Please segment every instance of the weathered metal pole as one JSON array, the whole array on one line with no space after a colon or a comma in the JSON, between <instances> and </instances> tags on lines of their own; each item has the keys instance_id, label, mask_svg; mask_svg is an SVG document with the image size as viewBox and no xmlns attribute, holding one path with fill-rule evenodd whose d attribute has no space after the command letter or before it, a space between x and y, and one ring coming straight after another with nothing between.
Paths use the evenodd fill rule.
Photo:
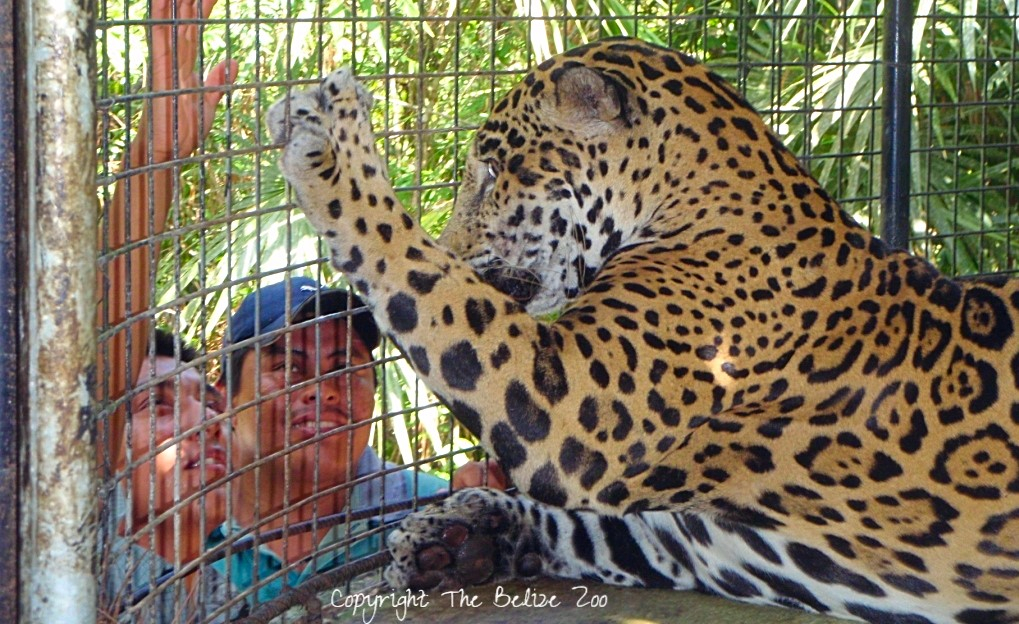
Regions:
<instances>
[{"instance_id":1,"label":"weathered metal pole","mask_svg":"<svg viewBox=\"0 0 1019 624\"><path fill-rule=\"evenodd\" d=\"M884 60L883 120L881 175L881 235L885 243L894 248L906 248L909 242L910 224L910 168L912 76L911 72L913 11L911 0L886 0L884 22Z\"/></svg>"},{"instance_id":2,"label":"weathered metal pole","mask_svg":"<svg viewBox=\"0 0 1019 624\"><path fill-rule=\"evenodd\" d=\"M21 623L93 624L96 620L96 583L93 566L96 539L96 480L95 429L91 409L95 349L96 235L94 68L94 7L89 0L16 0L20 117L14 128L18 135L20 251L22 271L20 278L22 345L20 352L23 424L20 569Z\"/></svg>"},{"instance_id":3,"label":"weathered metal pole","mask_svg":"<svg viewBox=\"0 0 1019 624\"><path fill-rule=\"evenodd\" d=\"M18 345L17 250L15 139L14 132L2 131L0 135L0 499L6 503L0 506L0 612L16 621L18 616L18 552L19 512L18 502L20 483L18 472L19 444L17 392L18 384ZM15 128L14 12L13 0L0 0L0 129Z\"/></svg>"}]
</instances>

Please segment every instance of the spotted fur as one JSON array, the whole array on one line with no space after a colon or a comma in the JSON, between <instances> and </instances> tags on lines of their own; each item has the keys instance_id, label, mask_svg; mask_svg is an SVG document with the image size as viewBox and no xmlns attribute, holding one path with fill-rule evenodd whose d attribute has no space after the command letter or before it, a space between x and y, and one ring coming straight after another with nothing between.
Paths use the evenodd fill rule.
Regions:
<instances>
[{"instance_id":1,"label":"spotted fur","mask_svg":"<svg viewBox=\"0 0 1019 624\"><path fill-rule=\"evenodd\" d=\"M843 212L732 87L687 56L633 40L607 40L569 51L540 65L498 103L474 140L451 222L437 243L427 236L397 203L368 121L370 98L347 71L334 73L318 88L273 107L269 124L278 140L290 137L280 164L310 221L326 239L339 266L364 296L384 332L402 349L423 379L497 458L529 501L487 491L461 495L430 520L411 520L394 544L400 567L391 578L440 582L484 580L484 564L462 574L440 549L484 531L493 511L514 530L488 544L493 574L519 574L513 553L538 553L542 571L629 584L699 588L753 602L790 605L873 622L1019 622L1019 337L1019 291L1014 280L954 281L923 260L885 246ZM562 308L563 314L550 324L533 315Z\"/></svg>"}]
</instances>

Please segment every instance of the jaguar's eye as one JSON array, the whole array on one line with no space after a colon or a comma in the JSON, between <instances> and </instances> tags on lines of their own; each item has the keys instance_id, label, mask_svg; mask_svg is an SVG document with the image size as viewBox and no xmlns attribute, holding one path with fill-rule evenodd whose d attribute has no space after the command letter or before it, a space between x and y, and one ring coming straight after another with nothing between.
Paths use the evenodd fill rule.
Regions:
<instances>
[{"instance_id":1,"label":"jaguar's eye","mask_svg":"<svg viewBox=\"0 0 1019 624\"><path fill-rule=\"evenodd\" d=\"M501 165L497 159L492 158L488 158L483 161L487 169L487 173L488 177L492 179L496 178L501 171Z\"/></svg>"}]
</instances>

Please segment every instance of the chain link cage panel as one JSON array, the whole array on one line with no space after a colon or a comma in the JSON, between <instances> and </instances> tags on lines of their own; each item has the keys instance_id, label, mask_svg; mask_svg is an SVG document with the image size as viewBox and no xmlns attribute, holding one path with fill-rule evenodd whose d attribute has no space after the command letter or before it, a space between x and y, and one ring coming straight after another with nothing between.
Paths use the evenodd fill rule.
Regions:
<instances>
[{"instance_id":1,"label":"chain link cage panel","mask_svg":"<svg viewBox=\"0 0 1019 624\"><path fill-rule=\"evenodd\" d=\"M449 216L466 147L489 107L535 64L556 53L605 36L632 35L700 57L737 87L850 213L873 228L878 223L882 148L882 50L890 33L877 0L735 2L482 0L322 3L303 0L103 0L97 6L99 258L99 378L96 391L101 437L100 621L217 621L251 614L260 605L284 603L318 572L360 560L377 570L383 535L400 510L440 496L453 474L467 464L485 474L484 454L390 344L356 354L356 306L341 276L324 261L325 248L293 203L275 163L280 152L263 125L267 106L293 89L305 88L338 66L350 65L376 97L373 122L399 196L425 230L437 235ZM918 1L903 31L913 41L909 241L949 275L1015 272L1019 169L1019 6L1012 0ZM314 314L284 312L282 325L256 339L232 340L239 323L229 320L242 299L278 283L294 286L306 277L344 292L313 296ZM310 341L342 345L343 361L294 355ZM335 391L345 407L335 413L322 396ZM363 586L379 582L378 572L357 580ZM300 289L281 295L288 310ZM258 295L256 314L273 304ZM301 411L312 394L313 412Z\"/></svg>"}]
</instances>

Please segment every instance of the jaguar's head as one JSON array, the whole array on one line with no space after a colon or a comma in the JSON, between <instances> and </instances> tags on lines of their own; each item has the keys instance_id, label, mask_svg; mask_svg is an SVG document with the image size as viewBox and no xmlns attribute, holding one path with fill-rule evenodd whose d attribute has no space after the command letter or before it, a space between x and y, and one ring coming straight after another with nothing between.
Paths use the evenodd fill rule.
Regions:
<instances>
[{"instance_id":1,"label":"jaguar's head","mask_svg":"<svg viewBox=\"0 0 1019 624\"><path fill-rule=\"evenodd\" d=\"M582 291L613 252L631 243L640 222L638 181L623 162L642 168L645 158L627 146L634 134L631 96L623 80L595 64L589 66L576 56L560 55L541 65L497 104L487 122L479 130L466 161L455 209L441 241L472 265L484 280L522 304L534 315L558 309Z\"/></svg>"},{"instance_id":2,"label":"jaguar's head","mask_svg":"<svg viewBox=\"0 0 1019 624\"><path fill-rule=\"evenodd\" d=\"M577 48L542 63L500 101L476 137L469 154L453 216L441 240L474 267L486 281L523 304L533 314L558 309L581 292L619 249L647 241L673 239L680 245L689 229L734 212L724 205L775 190L756 177L756 170L784 168L799 177L794 158L788 155L738 93L690 57L632 39L614 39Z\"/></svg>"}]
</instances>

